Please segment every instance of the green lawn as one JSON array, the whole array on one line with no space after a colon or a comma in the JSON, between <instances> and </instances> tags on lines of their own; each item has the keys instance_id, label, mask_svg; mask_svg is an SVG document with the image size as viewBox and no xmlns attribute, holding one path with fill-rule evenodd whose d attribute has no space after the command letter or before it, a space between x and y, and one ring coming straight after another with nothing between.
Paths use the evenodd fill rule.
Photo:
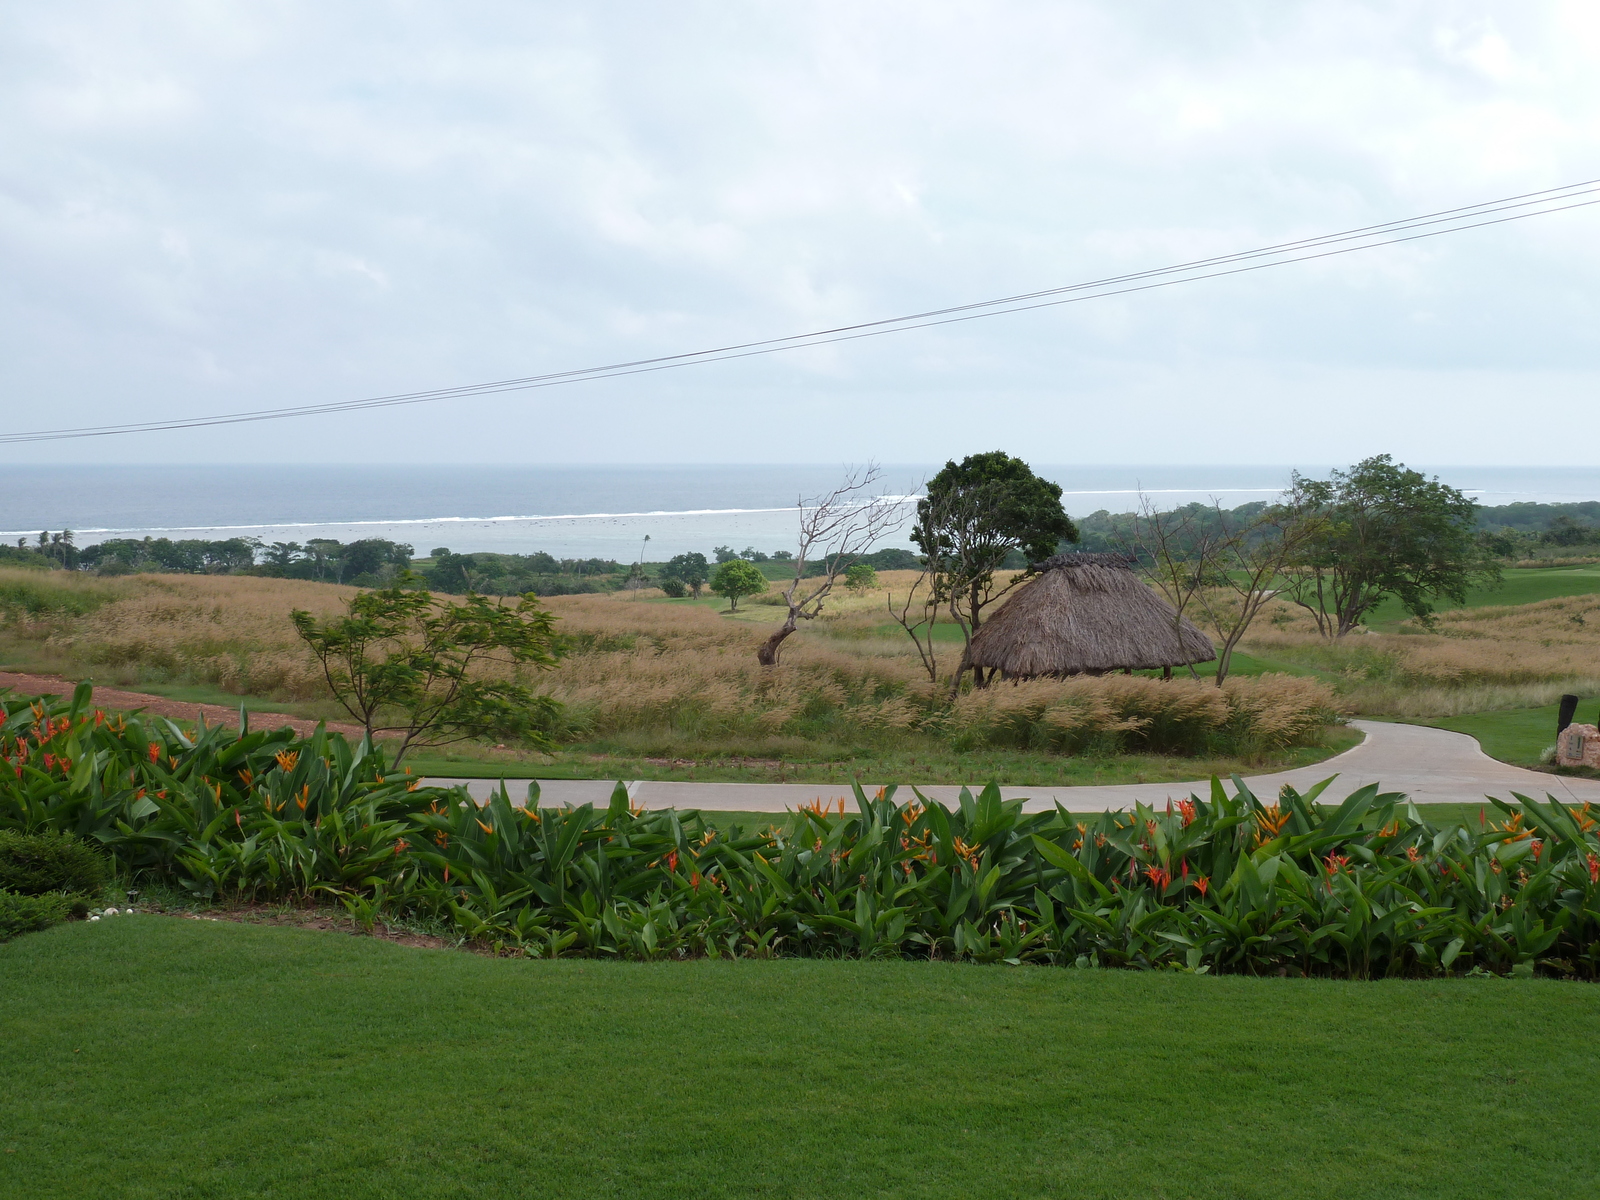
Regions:
<instances>
[{"instance_id":1,"label":"green lawn","mask_svg":"<svg viewBox=\"0 0 1600 1200\"><path fill-rule=\"evenodd\" d=\"M1548 705L1540 708L1482 712L1425 720L1417 723L1467 734L1477 739L1486 754L1499 760L1523 766L1537 765L1542 752L1555 743L1558 705ZM1577 720L1593 721L1596 717L1594 700L1580 702Z\"/></svg>"},{"instance_id":2,"label":"green lawn","mask_svg":"<svg viewBox=\"0 0 1600 1200\"><path fill-rule=\"evenodd\" d=\"M414 774L466 778L509 778L731 781L740 782L798 782L847 787L853 780L910 785L984 782L993 779L1012 786L1067 786L1091 784L1158 783L1290 769L1319 762L1360 742L1360 732L1343 726L1328 728L1321 745L1284 749L1263 765L1237 759L1140 754L1093 757L1009 750L956 751L927 738L905 749L808 745L784 748L773 757L725 757L713 748L704 756L680 743L671 757L641 754L599 745L564 749L552 756L476 753L466 745L454 753L421 755L404 761Z\"/></svg>"},{"instance_id":3,"label":"green lawn","mask_svg":"<svg viewBox=\"0 0 1600 1200\"><path fill-rule=\"evenodd\" d=\"M1477 587L1467 593L1465 608L1495 605L1520 605L1564 596L1600 593L1600 564L1580 567L1552 568L1512 568L1504 570L1502 584L1497 588ZM1389 597L1369 613L1365 623L1372 629L1388 630L1399 624L1407 615L1397 599Z\"/></svg>"},{"instance_id":4,"label":"green lawn","mask_svg":"<svg viewBox=\"0 0 1600 1200\"><path fill-rule=\"evenodd\" d=\"M0 1033L7 1085L0 1092L0 1195L24 1197L339 1197L1162 1197L1507 1197L1591 1195L1600 1166L1600 1088L1600 987L1544 981L1334 982L853 961L634 963L505 961L326 933L149 916L63 926L0 946Z\"/></svg>"}]
</instances>

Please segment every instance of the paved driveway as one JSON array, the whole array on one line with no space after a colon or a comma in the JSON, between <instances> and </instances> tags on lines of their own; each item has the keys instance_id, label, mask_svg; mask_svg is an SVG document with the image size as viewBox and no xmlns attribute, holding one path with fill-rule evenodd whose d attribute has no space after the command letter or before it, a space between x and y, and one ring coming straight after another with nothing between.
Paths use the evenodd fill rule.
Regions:
<instances>
[{"instance_id":1,"label":"paved driveway","mask_svg":"<svg viewBox=\"0 0 1600 1200\"><path fill-rule=\"evenodd\" d=\"M1517 768L1487 757L1470 736L1421 726L1361 721L1352 723L1366 735L1361 744L1318 765L1246 779L1258 796L1271 797L1285 782L1303 790L1329 776L1338 776L1321 800L1339 802L1352 791L1371 782L1408 793L1416 803L1479 803L1488 793L1508 800L1514 791L1540 798L1551 792L1567 803L1600 802L1600 781L1566 778ZM637 781L627 784L634 802L649 808L731 810L779 813L819 799L826 801L851 794L849 789L831 785ZM1155 805L1196 792L1208 794L1209 779L1191 782L1042 788L1002 786L1006 799L1023 798L1026 811L1052 808L1057 801L1071 811L1091 812L1130 807L1137 799ZM541 780L541 804L607 804L613 787L612 781ZM430 778L429 783L466 783L474 796L485 798L495 785L492 781ZM954 805L959 786L922 786L923 794ZM514 800L525 796L526 780L508 781Z\"/></svg>"}]
</instances>

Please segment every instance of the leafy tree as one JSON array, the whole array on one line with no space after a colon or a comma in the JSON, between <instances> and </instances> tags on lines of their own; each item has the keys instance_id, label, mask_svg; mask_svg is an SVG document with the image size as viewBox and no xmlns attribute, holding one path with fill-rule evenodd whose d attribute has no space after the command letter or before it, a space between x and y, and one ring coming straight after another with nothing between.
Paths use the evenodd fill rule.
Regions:
<instances>
[{"instance_id":1,"label":"leafy tree","mask_svg":"<svg viewBox=\"0 0 1600 1200\"><path fill-rule=\"evenodd\" d=\"M696 551L675 556L666 563L660 572L664 580L673 579L681 581L697 599L709 576L709 565L704 555Z\"/></svg>"},{"instance_id":2,"label":"leafy tree","mask_svg":"<svg viewBox=\"0 0 1600 1200\"><path fill-rule=\"evenodd\" d=\"M364 729L369 739L379 733L399 734L396 766L414 743L444 744L476 737L521 737L547 749L551 744L544 732L560 713L559 703L503 676L519 668L550 669L558 663L559 651L551 614L527 597L513 607L471 594L459 605L405 585L416 581L405 576L393 586L357 594L348 601L346 615L320 623L308 612L296 609L290 616L297 630L319 660L334 698Z\"/></svg>"},{"instance_id":3,"label":"leafy tree","mask_svg":"<svg viewBox=\"0 0 1600 1200\"><path fill-rule=\"evenodd\" d=\"M998 451L969 455L958 464L952 460L928 482L911 536L930 565L932 598L948 605L951 617L961 625L967 646L981 624L982 610L1022 579L1021 573L997 588L995 575L1013 552L1019 552L1028 563L1038 563L1051 556L1062 542L1076 542L1079 532L1060 504L1061 486L1036 476L1026 462ZM965 651L952 679L952 690L957 689L968 663ZM980 685L984 682L980 671L974 675Z\"/></svg>"},{"instance_id":4,"label":"leafy tree","mask_svg":"<svg viewBox=\"0 0 1600 1200\"><path fill-rule=\"evenodd\" d=\"M849 567L845 573L845 587L858 596L877 586L877 573L869 563L857 562Z\"/></svg>"},{"instance_id":5,"label":"leafy tree","mask_svg":"<svg viewBox=\"0 0 1600 1200\"><path fill-rule=\"evenodd\" d=\"M720 564L710 578L710 588L716 594L726 597L730 600L730 611L736 611L738 599L743 596L759 594L768 590L768 581L757 567L743 560L735 558Z\"/></svg>"},{"instance_id":6,"label":"leafy tree","mask_svg":"<svg viewBox=\"0 0 1600 1200\"><path fill-rule=\"evenodd\" d=\"M1583 524L1564 514L1554 517L1539 539L1543 544L1567 547L1585 544L1596 540L1600 532L1593 526Z\"/></svg>"},{"instance_id":7,"label":"leafy tree","mask_svg":"<svg viewBox=\"0 0 1600 1200\"><path fill-rule=\"evenodd\" d=\"M1285 568L1283 594L1311 613L1325 637L1341 637L1357 626L1365 615L1387 596L1395 596L1408 613L1427 625L1439 597L1462 605L1472 582L1499 580L1499 568L1489 560L1475 537L1475 502L1463 493L1381 455L1364 460L1346 472L1335 471L1329 481L1315 481L1295 474L1291 502L1312 526L1299 551Z\"/></svg>"},{"instance_id":8,"label":"leafy tree","mask_svg":"<svg viewBox=\"0 0 1600 1200\"><path fill-rule=\"evenodd\" d=\"M409 568L413 551L412 546L383 539L374 538L357 540L342 547L340 554L344 577L353 582L372 583L385 582L399 571Z\"/></svg>"},{"instance_id":9,"label":"leafy tree","mask_svg":"<svg viewBox=\"0 0 1600 1200\"><path fill-rule=\"evenodd\" d=\"M738 557L731 547L727 546L718 546L714 548L714 561L719 564L731 561Z\"/></svg>"}]
</instances>

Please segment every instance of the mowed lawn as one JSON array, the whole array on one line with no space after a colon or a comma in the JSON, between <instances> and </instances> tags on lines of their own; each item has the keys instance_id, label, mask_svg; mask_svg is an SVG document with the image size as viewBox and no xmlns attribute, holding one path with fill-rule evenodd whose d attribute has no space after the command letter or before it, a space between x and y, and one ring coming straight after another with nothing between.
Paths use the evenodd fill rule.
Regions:
<instances>
[{"instance_id":1,"label":"mowed lawn","mask_svg":"<svg viewBox=\"0 0 1600 1200\"><path fill-rule=\"evenodd\" d=\"M1600 987L1491 980L1353 983L854 961L630 963L508 961L326 933L147 916L64 926L1 946L0 1195L36 1197L1338 1197L1591 1196L1599 1170Z\"/></svg>"},{"instance_id":2,"label":"mowed lawn","mask_svg":"<svg viewBox=\"0 0 1600 1200\"><path fill-rule=\"evenodd\" d=\"M1419 723L1467 734L1476 739L1485 753L1499 760L1523 766L1537 765L1542 752L1555 743L1559 705L1549 705L1530 709L1491 711L1431 719ZM1596 722L1596 702L1591 698L1580 703L1575 720L1587 722Z\"/></svg>"},{"instance_id":3,"label":"mowed lawn","mask_svg":"<svg viewBox=\"0 0 1600 1200\"><path fill-rule=\"evenodd\" d=\"M1495 587L1477 586L1468 589L1463 607L1522 605L1555 598L1575 595L1600 594L1600 564L1574 567L1532 568L1508 568L1503 570L1501 583ZM1365 622L1370 628L1389 630L1408 617L1398 598L1388 597L1368 614ZM1455 607L1448 601L1441 601L1441 607Z\"/></svg>"}]
</instances>

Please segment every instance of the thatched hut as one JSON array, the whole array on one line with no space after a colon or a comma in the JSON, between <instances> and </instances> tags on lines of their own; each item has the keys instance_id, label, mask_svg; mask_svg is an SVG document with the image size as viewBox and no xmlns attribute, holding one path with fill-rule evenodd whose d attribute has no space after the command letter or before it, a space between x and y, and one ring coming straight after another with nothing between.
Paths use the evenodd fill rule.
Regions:
<instances>
[{"instance_id":1,"label":"thatched hut","mask_svg":"<svg viewBox=\"0 0 1600 1200\"><path fill-rule=\"evenodd\" d=\"M1130 560L1115 554L1066 553L1047 560L1038 576L1020 587L978 631L971 645L971 665L1001 672L1004 678L1027 678L1046 675L1099 674L1118 670L1165 668L1213 660L1217 656L1209 638L1162 599L1130 569Z\"/></svg>"}]
</instances>

